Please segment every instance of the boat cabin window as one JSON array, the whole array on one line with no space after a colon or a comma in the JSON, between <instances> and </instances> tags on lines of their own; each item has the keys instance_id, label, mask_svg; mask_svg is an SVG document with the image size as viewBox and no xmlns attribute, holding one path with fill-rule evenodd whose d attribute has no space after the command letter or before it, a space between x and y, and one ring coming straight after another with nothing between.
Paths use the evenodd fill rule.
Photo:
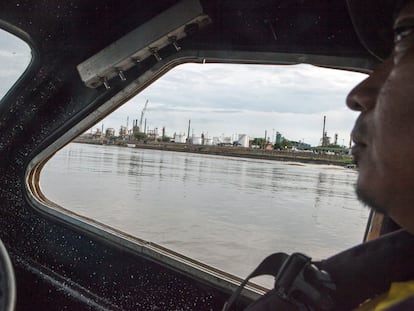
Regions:
<instances>
[{"instance_id":1,"label":"boat cabin window","mask_svg":"<svg viewBox=\"0 0 414 311\"><path fill-rule=\"evenodd\" d=\"M345 106L346 93L366 75L305 65L285 66L218 64L184 64L173 69L134 98L55 154L45 165L41 174L40 183L43 194L51 201L69 210L140 238L152 242L243 278L268 254L280 251L291 253L297 251L308 254L316 259L324 257L362 241L369 212L357 199L353 188L358 174L349 154L350 134L356 115Z\"/></svg>"},{"instance_id":2,"label":"boat cabin window","mask_svg":"<svg viewBox=\"0 0 414 311\"><path fill-rule=\"evenodd\" d=\"M1 29L0 30L0 78L1 82L0 87L0 100L2 99L27 68L31 60L31 51L28 45L21 39Z\"/></svg>"}]
</instances>

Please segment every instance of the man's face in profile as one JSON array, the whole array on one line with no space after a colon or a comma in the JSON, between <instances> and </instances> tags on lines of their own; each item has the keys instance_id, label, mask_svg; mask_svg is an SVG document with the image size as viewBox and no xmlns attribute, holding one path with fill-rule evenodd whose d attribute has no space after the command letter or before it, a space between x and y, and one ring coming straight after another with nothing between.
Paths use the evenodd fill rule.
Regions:
<instances>
[{"instance_id":1,"label":"man's face in profile","mask_svg":"<svg viewBox=\"0 0 414 311\"><path fill-rule=\"evenodd\" d=\"M372 207L387 213L400 225L414 233L414 1L409 1L399 13L394 23L395 37L394 48L390 57L377 67L367 79L353 89L348 96L347 104L350 108L361 112L356 122L353 132L354 146L352 152L359 167L359 177L357 183L357 192L360 199Z\"/></svg>"}]
</instances>

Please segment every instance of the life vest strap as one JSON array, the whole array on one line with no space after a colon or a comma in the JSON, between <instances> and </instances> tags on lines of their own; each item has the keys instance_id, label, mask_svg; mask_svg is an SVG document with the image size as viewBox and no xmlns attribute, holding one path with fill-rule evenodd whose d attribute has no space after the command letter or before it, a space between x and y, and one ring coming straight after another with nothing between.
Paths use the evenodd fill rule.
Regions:
<instances>
[{"instance_id":1,"label":"life vest strap","mask_svg":"<svg viewBox=\"0 0 414 311\"><path fill-rule=\"evenodd\" d=\"M293 310L348 310L356 307L367 299L372 298L388 290L392 282L401 282L414 279L414 236L402 229L376 239L351 248L320 262L311 262L311 258L299 253L295 253L290 256L284 253L276 253L269 256L244 280L223 307L222 311L228 311L236 300L243 288L251 278L262 275L270 275L275 277L275 287L248 307L247 310L278 310L278 306L286 310L288 305Z\"/></svg>"},{"instance_id":2,"label":"life vest strap","mask_svg":"<svg viewBox=\"0 0 414 311\"><path fill-rule=\"evenodd\" d=\"M330 297L330 292L335 290L335 286L330 277L326 272L320 270L311 262L311 258L301 253L295 253L290 256L284 253L275 253L264 259L259 265L240 285L223 307L222 311L229 310L240 294L244 287L251 278L262 275L270 275L275 277L274 289L262 298L255 302L255 306L249 306L249 309L256 310L265 310L264 304L273 305L275 299L279 301L278 305L283 304L283 311L289 308L293 310L299 309L308 310L307 305L318 305L320 310L329 311L334 306L333 301Z\"/></svg>"}]
</instances>

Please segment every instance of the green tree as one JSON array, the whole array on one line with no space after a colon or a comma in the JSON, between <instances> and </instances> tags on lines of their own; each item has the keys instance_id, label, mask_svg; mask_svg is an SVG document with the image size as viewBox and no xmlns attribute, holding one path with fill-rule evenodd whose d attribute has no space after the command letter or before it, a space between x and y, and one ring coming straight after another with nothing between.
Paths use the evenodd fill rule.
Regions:
<instances>
[{"instance_id":1,"label":"green tree","mask_svg":"<svg viewBox=\"0 0 414 311\"><path fill-rule=\"evenodd\" d=\"M145 141L147 139L147 135L145 133L141 132L136 132L135 134L134 132L134 137L139 141Z\"/></svg>"},{"instance_id":2,"label":"green tree","mask_svg":"<svg viewBox=\"0 0 414 311\"><path fill-rule=\"evenodd\" d=\"M291 149L292 147L292 143L288 140L284 138L283 137L281 144L280 143L281 147L280 149Z\"/></svg>"},{"instance_id":3,"label":"green tree","mask_svg":"<svg viewBox=\"0 0 414 311\"><path fill-rule=\"evenodd\" d=\"M283 148L282 147L280 143L276 143L273 145L273 149L275 150L279 150Z\"/></svg>"},{"instance_id":4,"label":"green tree","mask_svg":"<svg viewBox=\"0 0 414 311\"><path fill-rule=\"evenodd\" d=\"M264 147L266 143L265 139L263 138L254 138L252 144L255 145L260 146L260 148L264 148Z\"/></svg>"}]
</instances>

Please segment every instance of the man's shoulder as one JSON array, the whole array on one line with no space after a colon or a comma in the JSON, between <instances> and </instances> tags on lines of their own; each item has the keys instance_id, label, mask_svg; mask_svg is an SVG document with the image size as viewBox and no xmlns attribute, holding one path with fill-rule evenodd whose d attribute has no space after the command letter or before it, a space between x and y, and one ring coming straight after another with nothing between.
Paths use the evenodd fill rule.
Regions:
<instances>
[{"instance_id":1,"label":"man's shoulder","mask_svg":"<svg viewBox=\"0 0 414 311\"><path fill-rule=\"evenodd\" d=\"M414 295L413 295L390 307L384 310L385 311L392 311L411 310L409 311L414 310Z\"/></svg>"}]
</instances>

